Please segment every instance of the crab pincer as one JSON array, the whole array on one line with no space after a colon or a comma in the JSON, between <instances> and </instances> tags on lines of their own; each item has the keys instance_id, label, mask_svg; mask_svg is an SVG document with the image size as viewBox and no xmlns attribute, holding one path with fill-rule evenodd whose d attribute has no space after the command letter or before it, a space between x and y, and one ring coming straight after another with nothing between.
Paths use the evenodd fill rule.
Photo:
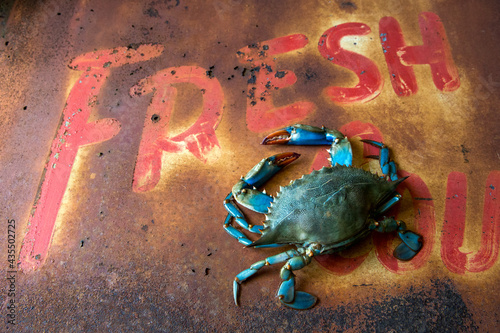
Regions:
<instances>
[{"instance_id":1,"label":"crab pincer","mask_svg":"<svg viewBox=\"0 0 500 333\"><path fill-rule=\"evenodd\" d=\"M330 161L332 166L338 164L348 166L352 165L352 149L347 137L337 130L328 129L324 127L321 128L302 124L295 124L295 125L287 127L269 134L263 139L262 144L267 145L281 144L296 145L330 145L331 147L327 150L330 154Z\"/></svg>"}]
</instances>

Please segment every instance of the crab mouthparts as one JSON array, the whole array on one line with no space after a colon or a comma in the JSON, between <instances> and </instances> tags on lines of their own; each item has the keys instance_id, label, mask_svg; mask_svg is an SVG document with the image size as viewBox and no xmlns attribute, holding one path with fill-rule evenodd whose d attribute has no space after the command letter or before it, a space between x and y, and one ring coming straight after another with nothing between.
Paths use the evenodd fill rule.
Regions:
<instances>
[{"instance_id":1,"label":"crab mouthparts","mask_svg":"<svg viewBox=\"0 0 500 333\"><path fill-rule=\"evenodd\" d=\"M285 144L289 142L290 140L290 134L285 130L279 130L268 135L264 138L261 144L265 145L276 144Z\"/></svg>"},{"instance_id":2,"label":"crab mouthparts","mask_svg":"<svg viewBox=\"0 0 500 333\"><path fill-rule=\"evenodd\" d=\"M277 166L282 167L283 167L291 163L297 159L299 158L300 154L292 152L284 152L286 153L282 153L275 155L275 160L274 162Z\"/></svg>"}]
</instances>

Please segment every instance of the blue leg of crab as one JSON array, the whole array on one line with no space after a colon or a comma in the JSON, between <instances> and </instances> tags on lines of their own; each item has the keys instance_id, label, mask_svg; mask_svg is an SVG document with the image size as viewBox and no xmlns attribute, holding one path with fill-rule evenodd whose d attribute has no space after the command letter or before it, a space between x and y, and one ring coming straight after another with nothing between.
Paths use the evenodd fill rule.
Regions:
<instances>
[{"instance_id":1,"label":"blue leg of crab","mask_svg":"<svg viewBox=\"0 0 500 333\"><path fill-rule=\"evenodd\" d=\"M370 158L378 159L380 164L381 169L384 176L388 176L393 181L398 179L396 166L394 162L390 160L389 148L383 143L371 140L361 140L361 141L376 147L380 149L380 153L378 156L374 155L366 156Z\"/></svg>"},{"instance_id":2,"label":"blue leg of crab","mask_svg":"<svg viewBox=\"0 0 500 333\"><path fill-rule=\"evenodd\" d=\"M247 279L253 275L264 266L271 265L278 263L284 262L300 254L297 250L292 249L273 256L269 257L264 260L259 261L253 264L247 269L239 273L235 278L233 284L233 293L235 304L238 305L238 296L240 289L240 284Z\"/></svg>"},{"instance_id":3,"label":"blue leg of crab","mask_svg":"<svg viewBox=\"0 0 500 333\"><path fill-rule=\"evenodd\" d=\"M225 230L234 238L244 245L248 245L253 242L244 234L231 225L233 217L239 225L247 230L256 233L260 233L264 226L250 225L246 220L243 214L232 201L233 198L240 204L247 208L260 213L267 213L273 198L265 193L257 190L256 187L263 185L270 178L285 166L289 164L298 158L300 154L292 153L281 153L262 160L247 173L245 177L242 177L240 181L233 186L232 192L228 195L224 201L224 206L228 212L224 225Z\"/></svg>"},{"instance_id":4,"label":"blue leg of crab","mask_svg":"<svg viewBox=\"0 0 500 333\"><path fill-rule=\"evenodd\" d=\"M385 212L400 200L402 196L399 193L395 192L395 194L390 198L380 205L377 209L375 213L375 217ZM393 183L394 187L395 188L406 179L410 176L406 176L406 177L396 179Z\"/></svg>"},{"instance_id":5,"label":"blue leg of crab","mask_svg":"<svg viewBox=\"0 0 500 333\"><path fill-rule=\"evenodd\" d=\"M402 181L408 177L406 177L402 180L398 178L397 173L397 168L395 162L390 160L389 148L384 144L380 142L371 140L360 140L363 142L371 145L376 147L380 149L380 153L377 157L376 155L366 156L369 158L378 159L384 177L389 177L393 181ZM398 193L380 207L378 209L376 213L380 214L386 211L395 204L401 199L401 195Z\"/></svg>"},{"instance_id":6,"label":"blue leg of crab","mask_svg":"<svg viewBox=\"0 0 500 333\"><path fill-rule=\"evenodd\" d=\"M397 259L406 261L412 259L421 249L423 245L423 240L421 236L411 231L407 230L406 224L402 221L399 221L392 218L386 218L381 221L373 221L370 225L370 229L380 232L392 232L397 231L399 237L402 241L402 243L396 247L393 254Z\"/></svg>"},{"instance_id":7,"label":"blue leg of crab","mask_svg":"<svg viewBox=\"0 0 500 333\"><path fill-rule=\"evenodd\" d=\"M295 277L293 273L294 270L298 270L304 267L310 263L312 256L320 252L312 246L307 249L304 253L299 254L288 260L281 270L280 275L283 281L280 286L277 295L281 302L285 305L292 308L303 310L308 309L314 306L317 300L318 299L314 296L305 292L295 290Z\"/></svg>"},{"instance_id":8,"label":"blue leg of crab","mask_svg":"<svg viewBox=\"0 0 500 333\"><path fill-rule=\"evenodd\" d=\"M352 165L352 153L351 146L348 140L341 132L323 127L321 128L307 125L297 124L272 133L265 137L262 143L267 145L274 144L303 145L331 145L331 148L328 150L330 154L331 164L333 166L337 164L348 166Z\"/></svg>"}]
</instances>

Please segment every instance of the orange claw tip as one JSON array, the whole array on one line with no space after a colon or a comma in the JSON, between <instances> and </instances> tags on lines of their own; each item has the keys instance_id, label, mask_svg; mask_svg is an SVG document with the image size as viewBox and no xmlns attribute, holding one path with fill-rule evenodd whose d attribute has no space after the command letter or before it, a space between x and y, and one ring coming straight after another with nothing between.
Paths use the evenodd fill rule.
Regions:
<instances>
[{"instance_id":1,"label":"orange claw tip","mask_svg":"<svg viewBox=\"0 0 500 333\"><path fill-rule=\"evenodd\" d=\"M261 144L265 145L278 144L285 144L289 142L290 140L290 135L288 131L284 130L281 130L271 133L264 138Z\"/></svg>"},{"instance_id":2,"label":"orange claw tip","mask_svg":"<svg viewBox=\"0 0 500 333\"><path fill-rule=\"evenodd\" d=\"M275 155L275 159L274 162L277 166L282 167L283 167L293 162L300 157L300 154L293 152L284 152L286 153L282 153Z\"/></svg>"}]
</instances>

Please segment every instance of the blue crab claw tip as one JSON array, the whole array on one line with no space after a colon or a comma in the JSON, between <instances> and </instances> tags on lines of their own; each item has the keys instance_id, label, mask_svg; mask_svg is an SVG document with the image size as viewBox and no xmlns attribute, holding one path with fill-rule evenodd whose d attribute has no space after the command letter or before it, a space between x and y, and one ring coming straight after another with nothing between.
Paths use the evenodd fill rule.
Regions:
<instances>
[{"instance_id":1,"label":"blue crab claw tip","mask_svg":"<svg viewBox=\"0 0 500 333\"><path fill-rule=\"evenodd\" d=\"M377 141L366 139L362 139L359 141L369 144L378 148L383 148L386 146L382 143Z\"/></svg>"},{"instance_id":2,"label":"blue crab claw tip","mask_svg":"<svg viewBox=\"0 0 500 333\"><path fill-rule=\"evenodd\" d=\"M239 306L238 299L239 285L237 281L233 281L233 293L234 301L237 306Z\"/></svg>"},{"instance_id":3,"label":"blue crab claw tip","mask_svg":"<svg viewBox=\"0 0 500 333\"><path fill-rule=\"evenodd\" d=\"M305 292L297 291L296 290L295 295L293 302L287 303L283 301L281 302L285 305L291 308L300 310L304 310L308 309L312 307L316 304L317 298L314 296Z\"/></svg>"},{"instance_id":4,"label":"blue crab claw tip","mask_svg":"<svg viewBox=\"0 0 500 333\"><path fill-rule=\"evenodd\" d=\"M419 235L411 231L404 231L406 232L402 232L398 233L399 237L404 243L405 244L416 253L418 253L422 247L422 236Z\"/></svg>"},{"instance_id":5,"label":"blue crab claw tip","mask_svg":"<svg viewBox=\"0 0 500 333\"><path fill-rule=\"evenodd\" d=\"M395 257L400 260L405 261L411 260L418 252L413 251L413 250L404 243L401 243L401 244L397 246L393 253L394 257Z\"/></svg>"}]
</instances>

